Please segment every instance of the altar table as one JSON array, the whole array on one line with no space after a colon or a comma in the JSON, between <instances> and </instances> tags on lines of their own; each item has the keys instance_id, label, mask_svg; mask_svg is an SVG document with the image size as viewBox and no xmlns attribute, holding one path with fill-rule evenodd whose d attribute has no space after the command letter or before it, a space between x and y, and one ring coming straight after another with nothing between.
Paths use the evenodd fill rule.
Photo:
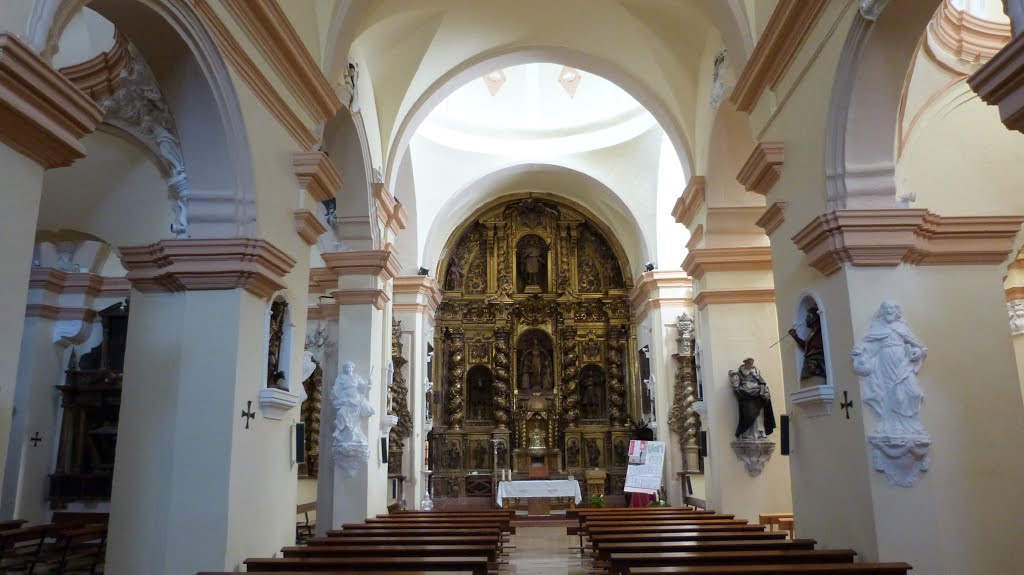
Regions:
<instances>
[{"instance_id":1,"label":"altar table","mask_svg":"<svg viewBox=\"0 0 1024 575\"><path fill-rule=\"evenodd\" d=\"M537 498L572 498L575 505L582 501L582 495L578 481L574 480L523 480L521 481L503 481L498 483L497 498L498 507L502 507L504 499Z\"/></svg>"}]
</instances>

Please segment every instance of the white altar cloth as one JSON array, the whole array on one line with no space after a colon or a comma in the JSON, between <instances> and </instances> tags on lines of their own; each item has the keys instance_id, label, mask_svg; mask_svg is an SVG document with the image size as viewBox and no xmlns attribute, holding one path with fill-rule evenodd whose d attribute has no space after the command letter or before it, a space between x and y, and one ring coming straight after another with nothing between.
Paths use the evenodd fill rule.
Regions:
<instances>
[{"instance_id":1,"label":"white altar cloth","mask_svg":"<svg viewBox=\"0 0 1024 575\"><path fill-rule=\"evenodd\" d=\"M497 498L497 503L499 507L503 505L503 498L527 498L574 497L576 505L582 501L582 495L578 481L574 480L523 480L519 481L503 481L498 483Z\"/></svg>"}]
</instances>

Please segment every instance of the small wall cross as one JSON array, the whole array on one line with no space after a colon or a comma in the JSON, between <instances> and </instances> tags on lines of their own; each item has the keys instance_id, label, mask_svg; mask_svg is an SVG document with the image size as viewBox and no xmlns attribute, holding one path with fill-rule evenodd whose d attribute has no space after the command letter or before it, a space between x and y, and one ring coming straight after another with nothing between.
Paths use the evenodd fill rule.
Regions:
<instances>
[{"instance_id":1,"label":"small wall cross","mask_svg":"<svg viewBox=\"0 0 1024 575\"><path fill-rule=\"evenodd\" d=\"M254 420L255 414L251 409L251 401L247 401L247 408L244 410L242 410L241 416L245 421L245 429L249 429L250 425L250 421Z\"/></svg>"},{"instance_id":2,"label":"small wall cross","mask_svg":"<svg viewBox=\"0 0 1024 575\"><path fill-rule=\"evenodd\" d=\"M28 440L33 444L33 447L38 446L38 445L42 440L43 439L40 435L38 431Z\"/></svg>"},{"instance_id":3,"label":"small wall cross","mask_svg":"<svg viewBox=\"0 0 1024 575\"><path fill-rule=\"evenodd\" d=\"M840 408L846 411L846 419L850 419L850 411L853 407L853 402L848 399L848 392L844 390L843 394L844 398L844 401L840 403Z\"/></svg>"}]
</instances>

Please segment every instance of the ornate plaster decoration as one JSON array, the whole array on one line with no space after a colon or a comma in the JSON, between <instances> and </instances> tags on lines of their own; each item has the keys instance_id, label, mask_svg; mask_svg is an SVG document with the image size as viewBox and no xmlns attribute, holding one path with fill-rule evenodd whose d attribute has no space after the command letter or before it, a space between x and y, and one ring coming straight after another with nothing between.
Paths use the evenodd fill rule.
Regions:
<instances>
[{"instance_id":1,"label":"ornate plaster decoration","mask_svg":"<svg viewBox=\"0 0 1024 575\"><path fill-rule=\"evenodd\" d=\"M714 59L714 65L711 90L709 99L710 105L713 110L718 110L726 90L724 77L726 65L727 50L724 49L717 53Z\"/></svg>"},{"instance_id":2,"label":"ornate plaster decoration","mask_svg":"<svg viewBox=\"0 0 1024 575\"><path fill-rule=\"evenodd\" d=\"M699 468L699 447L697 441L700 429L700 418L696 410L697 396L696 368L694 354L694 320L685 313L677 317L676 323L677 335L677 353L672 355L677 363L673 402L668 418L669 427L680 437L680 448L683 456L684 470L695 470Z\"/></svg>"},{"instance_id":3,"label":"ornate plaster decoration","mask_svg":"<svg viewBox=\"0 0 1024 575\"><path fill-rule=\"evenodd\" d=\"M1007 304L1009 319L1010 331L1013 336L1024 334L1024 300L1013 300L1006 303Z\"/></svg>"},{"instance_id":4,"label":"ornate plaster decoration","mask_svg":"<svg viewBox=\"0 0 1024 575\"><path fill-rule=\"evenodd\" d=\"M859 0L859 11L861 16L865 19L873 22L877 20L883 10L888 2L888 0Z\"/></svg>"},{"instance_id":5,"label":"ornate plaster decoration","mask_svg":"<svg viewBox=\"0 0 1024 575\"><path fill-rule=\"evenodd\" d=\"M761 438L756 440L742 439L735 440L729 443L736 455L743 463L748 474L752 477L756 477L760 475L766 464L770 459L774 451L775 443L767 438Z\"/></svg>"},{"instance_id":6,"label":"ornate plaster decoration","mask_svg":"<svg viewBox=\"0 0 1024 575\"><path fill-rule=\"evenodd\" d=\"M958 9L952 0L944 0L928 27L927 34L928 47L936 58L962 72L969 73L980 64L989 60L1012 39L1010 25L991 21L973 15L966 9ZM958 62L968 65L957 65Z\"/></svg>"},{"instance_id":7,"label":"ornate plaster decoration","mask_svg":"<svg viewBox=\"0 0 1024 575\"><path fill-rule=\"evenodd\" d=\"M167 181L168 188L175 203L175 216L169 229L178 237L189 237L188 209L189 192L186 168L173 116L151 70L136 48L128 43L129 60L120 72L116 81L116 90L99 102L105 114L105 121L129 133L149 148L160 161Z\"/></svg>"},{"instance_id":8,"label":"ornate plaster decoration","mask_svg":"<svg viewBox=\"0 0 1024 575\"><path fill-rule=\"evenodd\" d=\"M867 437L872 453L872 461L876 470L885 473L892 486L911 487L916 484L921 473L929 468L928 451L932 440L919 418L924 395L916 377L927 355L927 348L916 337L903 320L900 305L891 301L883 301L875 314L868 332L852 350L851 355L855 372L859 375L863 400L878 418L876 429Z\"/></svg>"},{"instance_id":9,"label":"ornate plaster decoration","mask_svg":"<svg viewBox=\"0 0 1024 575\"><path fill-rule=\"evenodd\" d=\"M347 477L353 477L369 458L369 442L363 429L366 425L369 417L375 414L375 410L368 400L370 383L358 375L354 363L346 360L342 365L341 371L331 391L330 400L335 413L334 426L332 432L332 453L335 465L339 467Z\"/></svg>"}]
</instances>

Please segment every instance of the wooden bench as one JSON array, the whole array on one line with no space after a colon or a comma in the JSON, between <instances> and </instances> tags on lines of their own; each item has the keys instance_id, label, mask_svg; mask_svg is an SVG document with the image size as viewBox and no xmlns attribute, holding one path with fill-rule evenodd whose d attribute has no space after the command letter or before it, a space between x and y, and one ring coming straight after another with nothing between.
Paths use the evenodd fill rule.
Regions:
<instances>
[{"instance_id":1,"label":"wooden bench","mask_svg":"<svg viewBox=\"0 0 1024 575\"><path fill-rule=\"evenodd\" d=\"M697 532L645 533L614 533L591 535L590 540L591 545L594 549L598 549L607 543L625 542L694 541L765 540L786 540L786 534L777 532L751 532L695 531Z\"/></svg>"},{"instance_id":2,"label":"wooden bench","mask_svg":"<svg viewBox=\"0 0 1024 575\"><path fill-rule=\"evenodd\" d=\"M376 537L407 536L415 537L420 536L455 535L481 535L500 534L501 530L496 527L464 528L439 527L435 528L429 527L394 528L390 529L369 527L361 527L357 525L350 525L340 530L333 530L325 532L328 537L357 535L361 537Z\"/></svg>"},{"instance_id":3,"label":"wooden bench","mask_svg":"<svg viewBox=\"0 0 1024 575\"><path fill-rule=\"evenodd\" d=\"M354 557L290 559L286 558L270 559L248 559L244 561L247 571L252 572L369 572L384 571L457 571L470 572L474 575L487 575L488 565L487 556L477 557Z\"/></svg>"},{"instance_id":4,"label":"wooden bench","mask_svg":"<svg viewBox=\"0 0 1024 575\"><path fill-rule=\"evenodd\" d=\"M365 557L370 555L375 556L401 557L405 556L420 557L471 557L484 556L492 563L496 563L498 559L498 546L493 544L471 545L467 544L457 545L449 544L441 545L415 544L413 545L378 545L369 547L337 546L330 545L285 547L282 551L284 558L327 557Z\"/></svg>"},{"instance_id":5,"label":"wooden bench","mask_svg":"<svg viewBox=\"0 0 1024 575\"><path fill-rule=\"evenodd\" d=\"M309 512L316 512L316 501L298 504L296 510L296 515L302 515L305 520L296 523L296 542L300 543L311 537L315 534L315 521L311 523L309 517Z\"/></svg>"},{"instance_id":6,"label":"wooden bench","mask_svg":"<svg viewBox=\"0 0 1024 575\"><path fill-rule=\"evenodd\" d=\"M683 506L681 507L655 507L633 508L578 508L566 510L566 518L571 519L580 516L593 515L597 515L609 513L620 513L653 514L683 511L692 511L697 509L690 506Z\"/></svg>"},{"instance_id":7,"label":"wooden bench","mask_svg":"<svg viewBox=\"0 0 1024 575\"><path fill-rule=\"evenodd\" d=\"M697 565L751 565L798 564L852 563L856 554L853 550L842 549L815 550L774 550L658 553L612 553L609 559L610 571L616 574L630 574L633 568L646 567L671 567Z\"/></svg>"},{"instance_id":8,"label":"wooden bench","mask_svg":"<svg viewBox=\"0 0 1024 575\"><path fill-rule=\"evenodd\" d=\"M84 526L65 529L58 529L55 534L55 541L44 546L35 565L47 567L48 572L64 573L73 568L77 571L85 571L93 575L104 560L107 534L107 524L90 524Z\"/></svg>"},{"instance_id":9,"label":"wooden bench","mask_svg":"<svg viewBox=\"0 0 1024 575\"><path fill-rule=\"evenodd\" d=\"M500 527L504 531L511 532L511 520L507 517L447 517L439 518L416 516L409 517L403 516L386 516L382 517L369 518L365 521L367 525L383 524L394 525L427 525L440 524L479 525L495 525Z\"/></svg>"},{"instance_id":10,"label":"wooden bench","mask_svg":"<svg viewBox=\"0 0 1024 575\"><path fill-rule=\"evenodd\" d=\"M56 532L57 526L52 524L48 524L8 529L0 532L0 572L19 571L31 572L39 558L47 538Z\"/></svg>"},{"instance_id":11,"label":"wooden bench","mask_svg":"<svg viewBox=\"0 0 1024 575\"><path fill-rule=\"evenodd\" d=\"M784 540L770 539L710 541L686 541L632 542L627 543L619 542L608 542L595 549L597 559L607 561L610 553L667 553L690 552L733 551L779 550L813 550L817 542L812 539Z\"/></svg>"},{"instance_id":12,"label":"wooden bench","mask_svg":"<svg viewBox=\"0 0 1024 575\"><path fill-rule=\"evenodd\" d=\"M906 575L912 568L908 563L852 563L850 564L825 564L809 565L803 564L708 566L652 567L631 569L631 575Z\"/></svg>"},{"instance_id":13,"label":"wooden bench","mask_svg":"<svg viewBox=\"0 0 1024 575\"><path fill-rule=\"evenodd\" d=\"M484 545L494 544L499 545L503 540L497 535L476 535L450 536L446 535L438 536L429 535L416 537L392 536L386 538L387 544L410 544L443 545L457 544ZM357 546L364 547L380 545L385 538L352 536L348 537L336 536L316 538L308 539L305 544L311 546L329 545L334 546Z\"/></svg>"}]
</instances>

